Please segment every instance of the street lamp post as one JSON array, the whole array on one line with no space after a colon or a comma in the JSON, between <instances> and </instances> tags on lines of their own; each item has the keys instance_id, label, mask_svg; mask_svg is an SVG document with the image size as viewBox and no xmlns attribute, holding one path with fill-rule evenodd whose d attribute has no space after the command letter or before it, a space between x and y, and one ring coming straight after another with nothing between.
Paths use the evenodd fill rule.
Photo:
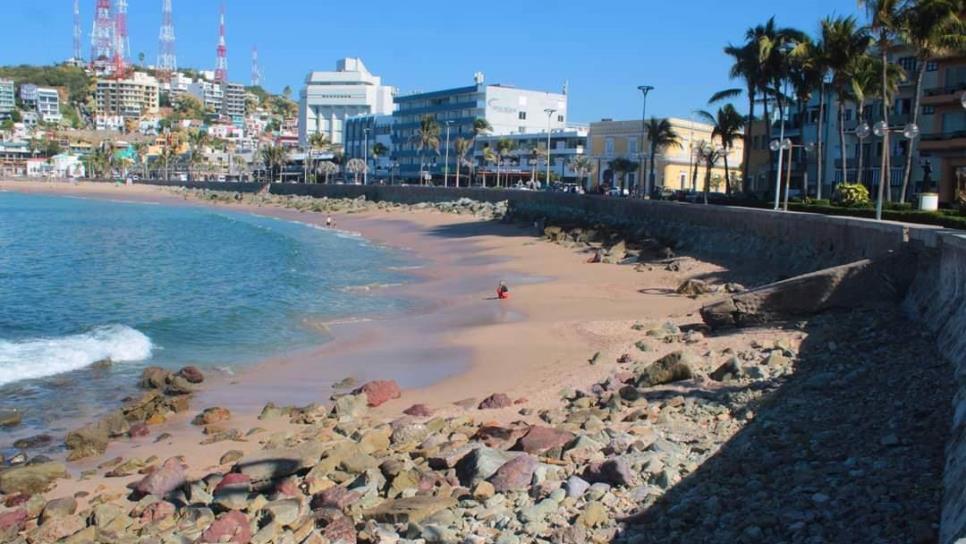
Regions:
<instances>
[{"instance_id":1,"label":"street lamp post","mask_svg":"<svg viewBox=\"0 0 966 544\"><path fill-rule=\"evenodd\" d=\"M370 129L368 128L363 128L364 136L364 172L363 185L367 185L368 163L368 137Z\"/></svg>"},{"instance_id":2,"label":"street lamp post","mask_svg":"<svg viewBox=\"0 0 966 544\"><path fill-rule=\"evenodd\" d=\"M776 140L771 142L769 147L773 151L784 152L786 149L788 153L788 162L786 171L785 188L783 203L783 207L784 211L788 211L789 197L792 166L792 151L797 148L802 150L807 153L811 153L815 151L816 147L814 143L810 142L806 144L794 144L790 139L786 139L781 142ZM802 186L807 191L807 182ZM805 173L807 176L807 166Z\"/></svg>"},{"instance_id":3,"label":"street lamp post","mask_svg":"<svg viewBox=\"0 0 966 544\"><path fill-rule=\"evenodd\" d=\"M655 88L649 85L642 85L637 87L642 93L643 97L642 114L641 162L641 169L639 179L643 181L646 169L645 143L646 139L646 106L648 93ZM645 185L645 198L648 198L653 188L654 180L652 176Z\"/></svg>"},{"instance_id":4,"label":"street lamp post","mask_svg":"<svg viewBox=\"0 0 966 544\"><path fill-rule=\"evenodd\" d=\"M444 187L448 187L449 161L449 153L450 129L453 121L446 121L446 146L444 162Z\"/></svg>"},{"instance_id":5,"label":"street lamp post","mask_svg":"<svg viewBox=\"0 0 966 544\"><path fill-rule=\"evenodd\" d=\"M920 128L914 123L910 123L900 127L891 127L882 120L874 125L872 129L873 133L878 137L883 138L886 142L886 136L890 133L899 133L908 140L915 140L920 134ZM891 176L889 172L880 172L879 184L877 193L876 216L876 220L882 220L885 183L891 183ZM883 149L883 153L889 153L889 149Z\"/></svg>"},{"instance_id":6,"label":"street lamp post","mask_svg":"<svg viewBox=\"0 0 966 544\"><path fill-rule=\"evenodd\" d=\"M551 108L544 109L548 117L547 142L546 172L545 182L548 188L550 185L551 163L551 129L552 117L556 110Z\"/></svg>"},{"instance_id":7,"label":"street lamp post","mask_svg":"<svg viewBox=\"0 0 966 544\"><path fill-rule=\"evenodd\" d=\"M775 185L774 211L779 209L781 186L783 152L779 151L778 164ZM784 108L780 106L781 112L780 135L779 140L781 146L786 142L785 134L785 121ZM781 96L775 99L780 103L783 98L781 98L787 94L787 87L788 83L786 78Z\"/></svg>"}]
</instances>

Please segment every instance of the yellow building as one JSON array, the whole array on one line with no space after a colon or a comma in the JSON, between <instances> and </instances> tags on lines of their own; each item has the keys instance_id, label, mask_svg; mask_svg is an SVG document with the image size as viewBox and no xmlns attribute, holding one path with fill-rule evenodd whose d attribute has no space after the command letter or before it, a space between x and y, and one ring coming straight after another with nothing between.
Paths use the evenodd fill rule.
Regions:
<instances>
[{"instance_id":1,"label":"yellow building","mask_svg":"<svg viewBox=\"0 0 966 544\"><path fill-rule=\"evenodd\" d=\"M643 137L643 124L640 120L628 121L615 121L606 119L599 122L591 123L588 138L589 155L595 164L595 186L600 187L620 187L623 177L624 185L634 191L643 191L643 185L640 180L646 180L651 168L650 144ZM665 190L703 190L707 167L698 155L698 150L703 146L711 143L713 126L684 119L668 118L679 140L681 145L657 150L654 168L654 185ZM727 156L727 166L733 186L737 187L740 182L743 148L743 141L737 138ZM711 191L725 192L725 162L723 156L712 170ZM610 163L623 157L638 164L636 171L624 174L612 168ZM716 139L712 146L721 147Z\"/></svg>"},{"instance_id":2,"label":"yellow building","mask_svg":"<svg viewBox=\"0 0 966 544\"><path fill-rule=\"evenodd\" d=\"M150 113L157 113L159 109L159 83L155 78L140 72L135 72L132 76L126 79L98 79L96 85L95 101L97 114L101 116L116 116L136 119Z\"/></svg>"}]
</instances>

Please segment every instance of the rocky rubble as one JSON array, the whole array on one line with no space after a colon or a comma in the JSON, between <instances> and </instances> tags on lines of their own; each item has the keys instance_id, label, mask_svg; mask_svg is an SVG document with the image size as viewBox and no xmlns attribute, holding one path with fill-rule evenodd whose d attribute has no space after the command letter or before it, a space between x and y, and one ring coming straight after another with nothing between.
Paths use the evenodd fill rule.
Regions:
<instances>
[{"instance_id":1,"label":"rocky rubble","mask_svg":"<svg viewBox=\"0 0 966 544\"><path fill-rule=\"evenodd\" d=\"M501 220L508 213L508 202L489 203L477 201L467 198L463 198L453 201L404 204L383 201L377 202L369 201L363 196L350 199L287 195L276 195L268 193L249 194L243 193L180 188L175 191L186 199L195 199L210 202L244 204L258 206L276 206L294 209L305 212L340 213L347 214L374 211L399 211L430 210L461 215L469 215L486 220Z\"/></svg>"}]
</instances>

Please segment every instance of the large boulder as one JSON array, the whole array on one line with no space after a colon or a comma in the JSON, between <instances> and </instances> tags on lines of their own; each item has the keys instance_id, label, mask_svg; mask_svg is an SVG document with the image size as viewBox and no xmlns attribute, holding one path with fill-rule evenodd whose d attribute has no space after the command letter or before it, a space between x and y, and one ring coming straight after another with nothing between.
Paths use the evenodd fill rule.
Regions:
<instances>
[{"instance_id":1,"label":"large boulder","mask_svg":"<svg viewBox=\"0 0 966 544\"><path fill-rule=\"evenodd\" d=\"M65 442L69 451L68 460L72 461L96 455L103 454L106 450L110 438L108 426L101 422L94 422L86 425L68 433Z\"/></svg>"},{"instance_id":2,"label":"large boulder","mask_svg":"<svg viewBox=\"0 0 966 544\"><path fill-rule=\"evenodd\" d=\"M187 468L179 458L173 457L168 459L157 469L148 475L135 485L135 490L144 495L152 495L163 498L176 489L184 485L187 480L186 471Z\"/></svg>"},{"instance_id":3,"label":"large boulder","mask_svg":"<svg viewBox=\"0 0 966 544\"><path fill-rule=\"evenodd\" d=\"M499 467L492 477L489 480L496 492L504 492L525 490L529 487L538 464L537 460L528 454L523 454L511 460Z\"/></svg>"},{"instance_id":4,"label":"large boulder","mask_svg":"<svg viewBox=\"0 0 966 544\"><path fill-rule=\"evenodd\" d=\"M573 439L575 435L571 432L554 428L541 426L532 426L528 431L526 435L519 439L513 449L522 451L532 454L541 454L547 451L555 448L562 447Z\"/></svg>"},{"instance_id":5,"label":"large boulder","mask_svg":"<svg viewBox=\"0 0 966 544\"><path fill-rule=\"evenodd\" d=\"M221 407L212 407L206 409L197 416L196 416L192 422L195 425L199 425L204 426L227 421L231 418L231 413L228 409Z\"/></svg>"},{"instance_id":6,"label":"large boulder","mask_svg":"<svg viewBox=\"0 0 966 544\"><path fill-rule=\"evenodd\" d=\"M378 380L369 382L354 391L353 394L365 394L367 398L368 406L373 407L377 407L391 400L400 398L401 392L399 385L394 380Z\"/></svg>"},{"instance_id":7,"label":"large boulder","mask_svg":"<svg viewBox=\"0 0 966 544\"><path fill-rule=\"evenodd\" d=\"M262 450L243 457L235 466L235 470L246 475L254 482L281 478L311 467L318 463L324 450L321 444L311 442L297 448L283 449Z\"/></svg>"},{"instance_id":8,"label":"large boulder","mask_svg":"<svg viewBox=\"0 0 966 544\"><path fill-rule=\"evenodd\" d=\"M0 472L0 494L15 494L19 493L30 495L44 492L55 480L69 477L64 463L48 462L11 468Z\"/></svg>"},{"instance_id":9,"label":"large boulder","mask_svg":"<svg viewBox=\"0 0 966 544\"><path fill-rule=\"evenodd\" d=\"M589 482L594 483L605 483L613 486L630 487L636 484L636 477L627 462L619 458L612 458L598 463L593 463L589 465L584 474L584 479Z\"/></svg>"},{"instance_id":10,"label":"large boulder","mask_svg":"<svg viewBox=\"0 0 966 544\"><path fill-rule=\"evenodd\" d=\"M151 366L144 369L139 382L139 386L145 389L163 389L166 385L171 375L171 372L163 368Z\"/></svg>"},{"instance_id":11,"label":"large boulder","mask_svg":"<svg viewBox=\"0 0 966 544\"><path fill-rule=\"evenodd\" d=\"M18 410L10 410L6 409L4 410L0 410L0 427L11 427L19 425L22 419L22 412Z\"/></svg>"},{"instance_id":12,"label":"large boulder","mask_svg":"<svg viewBox=\"0 0 966 544\"><path fill-rule=\"evenodd\" d=\"M230 511L220 516L205 529L198 541L201 543L221 543L248 544L252 538L252 533L249 520L244 514L238 511Z\"/></svg>"},{"instance_id":13,"label":"large boulder","mask_svg":"<svg viewBox=\"0 0 966 544\"><path fill-rule=\"evenodd\" d=\"M442 510L456 506L458 500L452 497L434 496L414 496L414 497L389 500L374 508L363 513L365 518L384 523L417 524Z\"/></svg>"},{"instance_id":14,"label":"large boulder","mask_svg":"<svg viewBox=\"0 0 966 544\"><path fill-rule=\"evenodd\" d=\"M178 376L182 377L192 384L201 384L204 380L204 375L201 370L194 366L188 366L181 368L178 372Z\"/></svg>"},{"instance_id":15,"label":"large boulder","mask_svg":"<svg viewBox=\"0 0 966 544\"><path fill-rule=\"evenodd\" d=\"M499 409L509 407L513 405L513 401L505 394L501 393L497 393L491 395L483 400L478 407L480 410L493 409Z\"/></svg>"},{"instance_id":16,"label":"large boulder","mask_svg":"<svg viewBox=\"0 0 966 544\"><path fill-rule=\"evenodd\" d=\"M455 466L457 476L462 484L467 487L471 487L479 481L489 479L500 467L521 454L508 452L492 448L482 446L473 450L457 462Z\"/></svg>"},{"instance_id":17,"label":"large boulder","mask_svg":"<svg viewBox=\"0 0 966 544\"><path fill-rule=\"evenodd\" d=\"M693 378L693 367L700 363L700 358L687 352L678 351L669 354L646 366L636 371L637 375L636 383L637 387L650 387Z\"/></svg>"}]
</instances>

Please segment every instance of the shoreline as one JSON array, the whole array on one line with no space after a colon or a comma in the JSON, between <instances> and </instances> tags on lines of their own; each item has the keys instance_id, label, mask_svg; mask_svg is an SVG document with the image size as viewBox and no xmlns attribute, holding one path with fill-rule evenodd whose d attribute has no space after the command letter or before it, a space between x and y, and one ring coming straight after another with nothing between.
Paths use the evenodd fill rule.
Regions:
<instances>
[{"instance_id":1,"label":"shoreline","mask_svg":"<svg viewBox=\"0 0 966 544\"><path fill-rule=\"evenodd\" d=\"M360 213L332 214L338 229L361 235L366 241L427 258L427 266L408 271L422 280L411 285L387 288L434 301L425 315L351 323L337 327L340 336L315 348L266 359L228 377L209 372L212 377L194 397L189 411L170 418L145 438L112 440L105 454L68 464L74 475L93 470L107 459L142 455L147 450L160 459L177 455L193 460L192 473L200 474L217 466L219 457L228 448L249 452L260 446L257 440L200 445L205 437L190 420L208 406L223 406L232 410L231 425L242 430L264 429L263 437L292 431L292 424L260 421L258 416L265 403L292 405L329 402L332 383L350 376L359 384L376 379L398 379L404 394L371 411L376 421L398 419L407 406L425 403L439 418L467 414L467 407L494 393L504 393L523 404L485 412L488 422L537 421L537 410L559 407L561 389L579 389L607 376L608 367L586 364L595 354L614 361L630 341L629 325L635 322L700 322L696 312L702 303L673 293L682 278L719 268L699 262L684 276L659 270L639 272L630 266L587 264L585 255L542 239L528 228L421 209L407 212L368 211ZM174 189L140 185L120 186L92 183L0 181L0 189L26 193L229 210L321 226L326 215L280 207L213 203L180 197ZM412 361L452 361L462 355L465 364L430 381L411 379ZM59 488L76 492L128 484L135 478L94 478L60 483ZM501 279L509 279L513 298L497 304L488 293ZM400 331L386 326L396 319L411 327L412 337L400 338ZM391 366L383 366L402 352L411 358ZM358 365L374 359L380 366L360 369ZM404 292L422 287L421 294ZM323 358L325 365L312 365ZM163 433L165 441L154 442ZM524 407L531 415L519 414Z\"/></svg>"}]
</instances>

